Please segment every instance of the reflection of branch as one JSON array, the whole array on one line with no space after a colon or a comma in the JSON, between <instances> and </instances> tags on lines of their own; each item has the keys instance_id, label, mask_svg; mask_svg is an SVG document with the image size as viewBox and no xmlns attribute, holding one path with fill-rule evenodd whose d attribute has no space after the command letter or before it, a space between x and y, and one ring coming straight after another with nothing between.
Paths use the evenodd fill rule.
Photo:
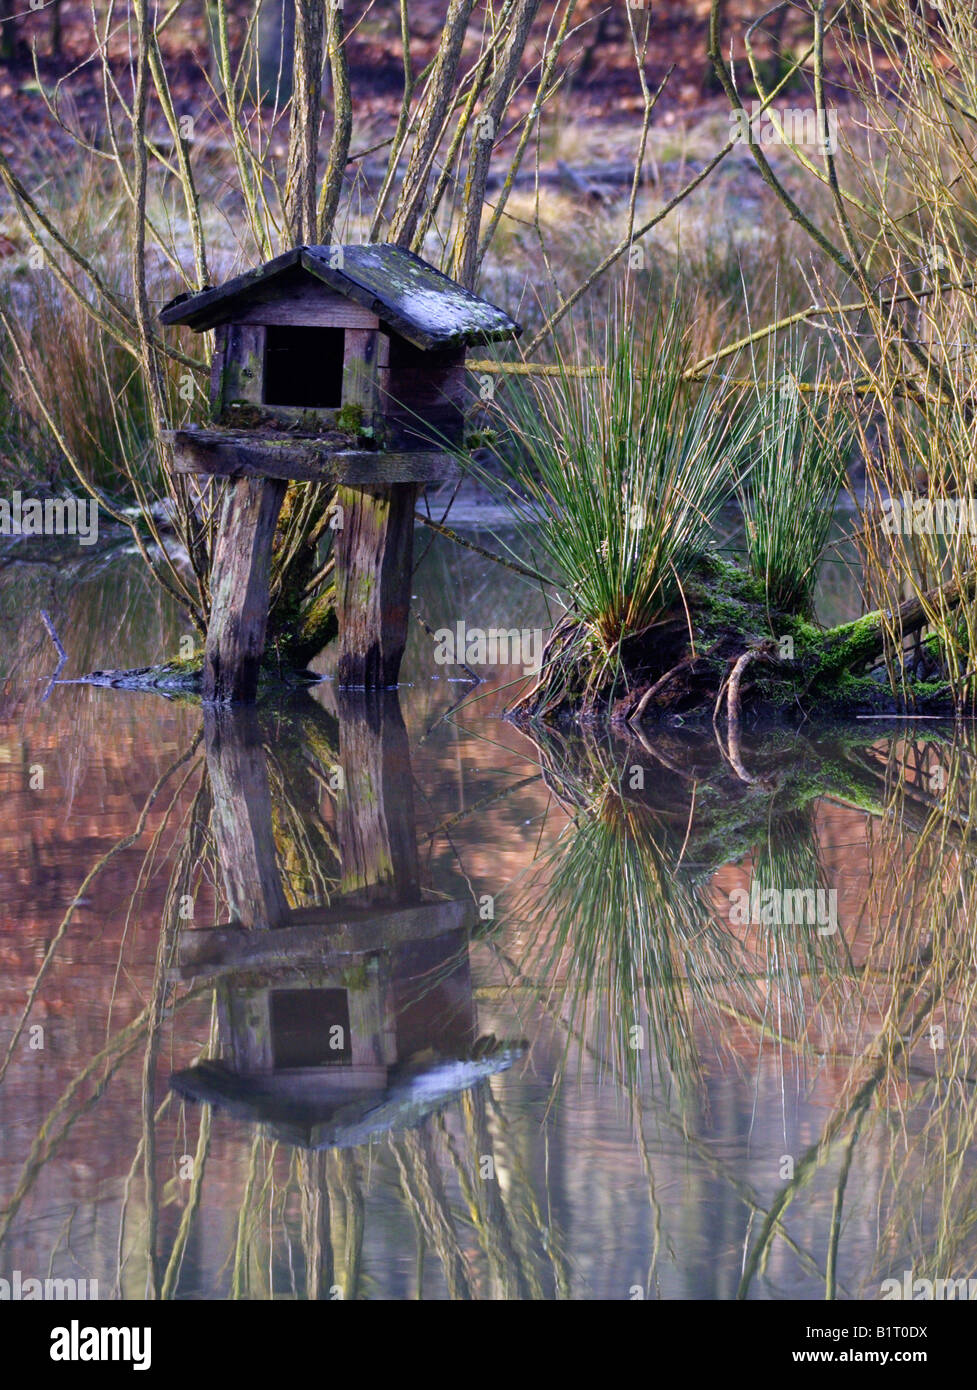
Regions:
<instances>
[{"instance_id":1,"label":"reflection of branch","mask_svg":"<svg viewBox=\"0 0 977 1390\"><path fill-rule=\"evenodd\" d=\"M455 660L454 664L462 668L468 675L473 683L477 685L482 683L482 678L478 676L464 660L459 657ZM416 610L413 610L415 617L430 638L436 638L436 633Z\"/></svg>"},{"instance_id":2,"label":"reflection of branch","mask_svg":"<svg viewBox=\"0 0 977 1390\"><path fill-rule=\"evenodd\" d=\"M429 1121L424 1121L418 1129L407 1132L397 1143L391 1138L390 1146L398 1166L405 1195L420 1224L425 1236L441 1260L449 1297L453 1300L471 1300L472 1293L464 1258L433 1150Z\"/></svg>"},{"instance_id":3,"label":"reflection of branch","mask_svg":"<svg viewBox=\"0 0 977 1390\"><path fill-rule=\"evenodd\" d=\"M48 684L40 703L45 703L50 695L67 660L67 655L61 643L54 625L47 612L42 609L39 614L52 640L59 658L57 666L51 676Z\"/></svg>"},{"instance_id":4,"label":"reflection of branch","mask_svg":"<svg viewBox=\"0 0 977 1390\"><path fill-rule=\"evenodd\" d=\"M442 1114L440 1122L456 1171L462 1193L469 1206L474 1226L487 1261L492 1279L499 1285L503 1297L523 1300L543 1298L542 1288L529 1259L522 1261L515 1247L510 1216L499 1181L497 1166L489 1176L479 1171L474 1177L455 1150ZM469 1153L477 1165L487 1156L495 1163L495 1148L487 1121L486 1096L488 1080L462 1094L460 1103Z\"/></svg>"},{"instance_id":5,"label":"reflection of branch","mask_svg":"<svg viewBox=\"0 0 977 1390\"><path fill-rule=\"evenodd\" d=\"M732 1192L754 1213L768 1212L760 1197L747 1182L731 1173L710 1144L699 1140L691 1133L687 1122L683 1117L677 1116L662 1102L647 1093L643 1099L643 1108L653 1110L659 1120L679 1136L685 1148L692 1151L703 1165L727 1184ZM593 1061L603 1070L609 1068L610 1060L603 1051L588 1041L583 1032L563 1016L552 1002L551 993L546 986L531 981L512 958L503 954L492 942L488 944L503 963L535 998L537 1004L556 1025ZM821 1269L815 1257L797 1244L777 1219L774 1224L777 1233L808 1270L821 1277Z\"/></svg>"},{"instance_id":6,"label":"reflection of branch","mask_svg":"<svg viewBox=\"0 0 977 1390\"><path fill-rule=\"evenodd\" d=\"M45 1164L53 1157L77 1120L97 1104L112 1077L126 1057L134 1050L148 1025L150 1010L146 1008L111 1040L72 1081L52 1110L48 1113L33 1142L28 1157L23 1166L19 1182L0 1219L0 1243L5 1239L16 1213ZM110 1062L111 1066L98 1080L92 1093L72 1112L70 1108L84 1085L101 1067ZM174 1013L203 993L205 986L190 990L171 1006ZM60 1131L55 1127L68 1112Z\"/></svg>"},{"instance_id":7,"label":"reflection of branch","mask_svg":"<svg viewBox=\"0 0 977 1390\"><path fill-rule=\"evenodd\" d=\"M156 955L147 1034L147 1044L143 1060L141 1092L142 1133L146 1215L147 1297L157 1298L160 1293L160 1277L158 1243L159 1198L156 1179L156 1136L155 1087L161 1028L166 1014L169 975L180 927L179 908L187 893L200 858L205 832L205 817L208 804L207 784L198 788L190 812L190 826L168 886Z\"/></svg>"},{"instance_id":8,"label":"reflection of branch","mask_svg":"<svg viewBox=\"0 0 977 1390\"><path fill-rule=\"evenodd\" d=\"M863 1109L859 1115L846 1149L835 1191L827 1256L825 1294L826 1301L836 1299L837 1258L840 1235L844 1195L856 1144L860 1135L866 1112Z\"/></svg>"},{"instance_id":9,"label":"reflection of branch","mask_svg":"<svg viewBox=\"0 0 977 1390\"><path fill-rule=\"evenodd\" d=\"M331 1151L328 1155L327 1178L330 1191L330 1208L334 1223L333 1246L334 1278L340 1283L340 1271L334 1268L342 1236L341 1284L344 1301L357 1300L360 1285L365 1221L364 1203L354 1152L345 1149ZM342 1232L337 1231L340 1213L342 1207Z\"/></svg>"},{"instance_id":10,"label":"reflection of branch","mask_svg":"<svg viewBox=\"0 0 977 1390\"><path fill-rule=\"evenodd\" d=\"M540 780L540 773L533 773L497 791L489 794L448 817L419 840L419 844L429 843L450 828L473 814L481 811L532 784Z\"/></svg>"},{"instance_id":11,"label":"reflection of branch","mask_svg":"<svg viewBox=\"0 0 977 1390\"><path fill-rule=\"evenodd\" d=\"M247 1212L252 1202L257 1175L259 1149L262 1142L260 1127L256 1126L253 1136L247 1180L239 1211L233 1255L233 1267L231 1287L231 1298L238 1299L247 1297L249 1292L247 1235L248 1231ZM273 1151L278 1145L272 1144Z\"/></svg>"},{"instance_id":12,"label":"reflection of branch","mask_svg":"<svg viewBox=\"0 0 977 1390\"><path fill-rule=\"evenodd\" d=\"M889 1056L884 1055L860 1087L848 1108L835 1114L826 1125L821 1135L797 1162L794 1176L783 1188L770 1208L753 1249L745 1261L736 1297L739 1301L746 1298L753 1279L766 1255L782 1213L820 1165L850 1119L855 1120L850 1142L855 1142L859 1136L865 1113L876 1091L889 1074L889 1070L897 1058L907 1051L906 1037L915 1040L936 1004L939 992L934 990L915 1011L907 1035L894 1038ZM932 952L926 952L911 982L904 987L901 1000L890 1013L897 1016L903 1007L913 998L932 963ZM826 1277L826 1288L833 1288L833 1275L830 1271ZM887 1030L887 1025L883 1022L874 1049ZM873 1049L866 1049L868 1056Z\"/></svg>"},{"instance_id":13,"label":"reflection of branch","mask_svg":"<svg viewBox=\"0 0 977 1390\"><path fill-rule=\"evenodd\" d=\"M212 1107L204 1106L201 1114L197 1146L193 1158L193 1173L188 1201L182 1216L162 1282L160 1296L162 1300L172 1298L180 1276L184 1254L193 1222L200 1204L204 1172L210 1146Z\"/></svg>"},{"instance_id":14,"label":"reflection of branch","mask_svg":"<svg viewBox=\"0 0 977 1390\"><path fill-rule=\"evenodd\" d=\"M55 646L61 666L67 661L67 655L63 646L60 641L54 625L47 612L43 608L40 612L40 616Z\"/></svg>"}]
</instances>

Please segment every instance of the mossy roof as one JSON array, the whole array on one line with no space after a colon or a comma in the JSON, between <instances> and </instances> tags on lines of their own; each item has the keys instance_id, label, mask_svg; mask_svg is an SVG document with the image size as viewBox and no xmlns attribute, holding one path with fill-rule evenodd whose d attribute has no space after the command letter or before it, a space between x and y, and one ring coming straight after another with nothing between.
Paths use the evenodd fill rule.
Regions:
<instances>
[{"instance_id":1,"label":"mossy roof","mask_svg":"<svg viewBox=\"0 0 977 1390\"><path fill-rule=\"evenodd\" d=\"M217 287L175 297L159 313L164 324L186 324L198 332L235 319L235 311L275 289L279 298L303 273L372 312L385 325L420 349L437 350L515 338L522 330L502 309L475 295L408 250L388 243L338 246L315 245L298 247Z\"/></svg>"}]
</instances>

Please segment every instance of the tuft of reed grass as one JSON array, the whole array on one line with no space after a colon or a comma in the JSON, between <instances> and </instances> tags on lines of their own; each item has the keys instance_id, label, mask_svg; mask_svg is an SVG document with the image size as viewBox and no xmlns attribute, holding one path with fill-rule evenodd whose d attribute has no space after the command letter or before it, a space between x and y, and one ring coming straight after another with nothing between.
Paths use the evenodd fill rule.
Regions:
<instances>
[{"instance_id":1,"label":"tuft of reed grass","mask_svg":"<svg viewBox=\"0 0 977 1390\"><path fill-rule=\"evenodd\" d=\"M819 565L824 553L852 439L852 426L836 395L805 398L799 386L809 375L807 346L795 332L789 338L784 356L771 352L761 373L754 362L753 374L757 431L751 450L748 483L739 487L749 565L754 576L764 585L767 604L774 609L807 616L811 613ZM815 361L814 380L819 385L821 358Z\"/></svg>"},{"instance_id":2,"label":"tuft of reed grass","mask_svg":"<svg viewBox=\"0 0 977 1390\"><path fill-rule=\"evenodd\" d=\"M149 395L137 353L125 347L117 313L97 317L98 296L82 270L65 254L42 259L23 226L10 217L7 222L19 253L4 259L0 271L0 473L8 483L39 482L53 488L82 486L109 498L133 501L145 490L154 498L165 496L166 488L152 444L153 422ZM32 153L24 162L23 178L46 189L49 214L121 305L131 296L131 270L127 239L130 227L123 191L105 166L90 156L69 153L53 144ZM188 414L187 384L193 381L182 365L166 358L162 363L163 386L177 419ZM153 302L169 298L170 269L163 256L155 255L147 272L148 289ZM202 414L203 390L196 391L195 411Z\"/></svg>"},{"instance_id":3,"label":"tuft of reed grass","mask_svg":"<svg viewBox=\"0 0 977 1390\"><path fill-rule=\"evenodd\" d=\"M39 271L16 307L7 287L0 294L0 381L9 406L0 427L5 471L16 481L43 479L50 487L72 482L63 447L44 414L56 406L59 435L92 487L113 497L131 496L130 469L160 487L149 445L151 425L147 398L137 365L60 286L48 272ZM21 349L24 363L18 362L17 344Z\"/></svg>"},{"instance_id":4,"label":"tuft of reed grass","mask_svg":"<svg viewBox=\"0 0 977 1390\"><path fill-rule=\"evenodd\" d=\"M675 300L663 308L641 310L626 294L617 300L602 327L579 343L559 343L555 374L508 383L498 405L503 443L493 448L500 474L484 478L531 537L533 555L560 586L572 628L568 659L588 666L588 688L603 688L619 674L621 644L652 629L678 604L691 569L709 546L716 517L737 486L745 446L753 430L753 413L720 376L691 384L688 330Z\"/></svg>"}]
</instances>

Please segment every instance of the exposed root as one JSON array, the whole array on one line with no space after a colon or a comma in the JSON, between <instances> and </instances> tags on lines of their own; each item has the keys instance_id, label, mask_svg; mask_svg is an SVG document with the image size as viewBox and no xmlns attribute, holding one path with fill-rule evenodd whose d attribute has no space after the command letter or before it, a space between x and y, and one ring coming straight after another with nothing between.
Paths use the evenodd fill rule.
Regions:
<instances>
[{"instance_id":1,"label":"exposed root","mask_svg":"<svg viewBox=\"0 0 977 1390\"><path fill-rule=\"evenodd\" d=\"M777 649L773 641L767 641L743 653L736 661L729 677L727 689L727 723L730 734L735 727L738 735L741 717L741 686L743 675L748 666L757 660L773 660Z\"/></svg>"},{"instance_id":2,"label":"exposed root","mask_svg":"<svg viewBox=\"0 0 977 1390\"><path fill-rule=\"evenodd\" d=\"M568 613L555 626L543 650L538 678L532 687L515 701L510 710L510 714L524 711L543 718L561 703L567 692L560 690L554 693L552 675L553 667L560 661L579 635L578 624ZM539 709L534 707L536 699L544 692L548 692L548 697Z\"/></svg>"},{"instance_id":3,"label":"exposed root","mask_svg":"<svg viewBox=\"0 0 977 1390\"><path fill-rule=\"evenodd\" d=\"M625 722L630 725L641 721L649 705L674 678L697 665L701 658L690 656L680 661L656 681L641 697L636 707L626 717Z\"/></svg>"},{"instance_id":4,"label":"exposed root","mask_svg":"<svg viewBox=\"0 0 977 1390\"><path fill-rule=\"evenodd\" d=\"M604 716L612 726L624 725L634 733L640 723L670 718L711 719L718 738L735 747L745 701L763 715L792 717L818 711L833 716L887 711L907 703L922 712L950 713L961 703L963 682L952 683L938 644L921 644L916 635L931 622L939 635L948 611L977 592L977 573L956 584L944 585L888 611L877 610L826 630L795 614L771 611L756 581L737 567L712 558L703 560L689 591L687 622L671 617L619 642L611 657L602 653L597 636L574 610L564 614L547 644L540 676L509 712L528 721L570 718L587 725ZM895 693L869 672L881 659L916 638L916 650L903 654L904 694ZM755 667L768 661L776 669L753 677Z\"/></svg>"},{"instance_id":5,"label":"exposed root","mask_svg":"<svg viewBox=\"0 0 977 1390\"><path fill-rule=\"evenodd\" d=\"M754 784L762 780L750 774L743 763L740 746L741 724L741 689L744 673L751 664L763 660L774 660L777 649L773 641L767 641L742 653L736 660L726 681L721 685L714 712L713 723L716 728L722 700L725 692L727 713L727 746L725 751L731 766L742 781L748 784Z\"/></svg>"}]
</instances>

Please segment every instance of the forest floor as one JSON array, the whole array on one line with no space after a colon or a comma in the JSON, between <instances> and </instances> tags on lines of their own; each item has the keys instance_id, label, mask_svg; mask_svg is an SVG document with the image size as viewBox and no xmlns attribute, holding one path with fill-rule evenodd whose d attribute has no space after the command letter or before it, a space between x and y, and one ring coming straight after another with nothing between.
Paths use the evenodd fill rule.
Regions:
<instances>
[{"instance_id":1,"label":"forest floor","mask_svg":"<svg viewBox=\"0 0 977 1390\"><path fill-rule=\"evenodd\" d=\"M98 140L105 123L101 68L93 49L90 6L82 0L60 0L60 52L52 52L52 5L18 17L14 59L0 62L0 144L9 158L25 153L25 137L44 143L69 138L53 123L44 98L57 92L67 126ZM575 11L579 23L565 48L570 74L559 95L557 109L572 110L574 122L633 127L643 107L625 5L583 0ZM653 5L645 72L651 90L666 82L654 119L658 126L693 125L704 117L728 111L706 55L709 0L659 0ZM345 0L349 65L358 128L382 127L395 114L404 85L397 5ZM203 3L186 5L159 36L178 114L193 114L198 139L218 118L210 77ZM444 5L436 0L413 0L410 9L413 58L416 71L433 55L443 27ZM533 99L532 65L539 61L554 6L544 0L527 53L527 77L513 110ZM800 50L808 37L789 16L782 33L767 41L761 28L755 43L760 58L777 50L785 57ZM129 33L124 22L117 25L109 45L113 74L123 94L129 86ZM727 26L734 45L762 7L746 0L726 0ZM827 100L839 107L846 105L846 80L843 66L828 53ZM228 0L232 38L241 34L252 5L241 0ZM796 100L808 83L802 76L784 94L784 102ZM287 130L287 113L279 119L283 141Z\"/></svg>"}]
</instances>

